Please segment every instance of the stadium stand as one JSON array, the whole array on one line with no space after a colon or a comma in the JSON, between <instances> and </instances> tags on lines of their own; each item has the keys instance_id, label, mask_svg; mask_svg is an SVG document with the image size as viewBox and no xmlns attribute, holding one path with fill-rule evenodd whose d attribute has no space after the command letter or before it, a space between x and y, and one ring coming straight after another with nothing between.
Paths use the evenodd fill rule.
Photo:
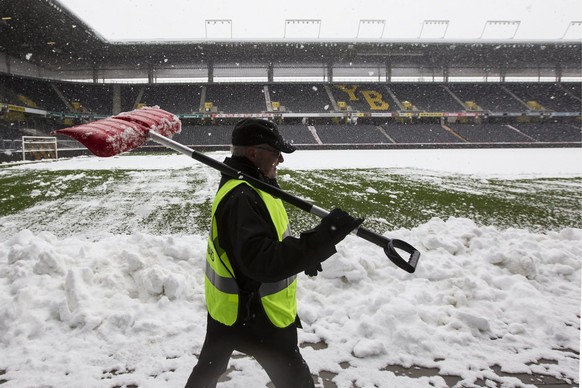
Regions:
<instances>
[{"instance_id":1,"label":"stadium stand","mask_svg":"<svg viewBox=\"0 0 582 388\"><path fill-rule=\"evenodd\" d=\"M149 85L145 86L141 98L139 98L139 92L136 98L137 104L133 104L135 108L141 105L152 106L158 105L161 108L176 114L188 114L199 110L201 95L203 87L199 85L174 84L172 85Z\"/></svg>"},{"instance_id":2,"label":"stadium stand","mask_svg":"<svg viewBox=\"0 0 582 388\"><path fill-rule=\"evenodd\" d=\"M275 84L269 86L269 93L271 101L279 102L282 107L281 111L298 113L321 112L334 111L333 104L328 95L324 84L301 84L297 85L291 84Z\"/></svg>"},{"instance_id":3,"label":"stadium stand","mask_svg":"<svg viewBox=\"0 0 582 388\"><path fill-rule=\"evenodd\" d=\"M475 109L468 107L471 110L484 110L502 112L521 112L527 109L519 100L512 96L505 90L503 85L497 84L452 84L447 88L452 92L465 104L469 101L476 103Z\"/></svg>"},{"instance_id":4,"label":"stadium stand","mask_svg":"<svg viewBox=\"0 0 582 388\"><path fill-rule=\"evenodd\" d=\"M323 144L380 144L391 143L389 139L379 130L377 126L369 125L319 125L315 127L317 135L321 140Z\"/></svg>"},{"instance_id":5,"label":"stadium stand","mask_svg":"<svg viewBox=\"0 0 582 388\"><path fill-rule=\"evenodd\" d=\"M242 114L254 114L267 111L267 101L281 103L281 113L378 112L416 111L439 112L479 111L500 112L524 112L534 110L560 112L580 112L582 102L578 84L482 84L478 83L448 84L412 84L360 84L348 85L298 84L242 84L230 85L166 84L122 85L120 96L121 110L130 110L142 105L157 105L176 114L190 114L196 112ZM113 86L104 84L66 83L0 75L0 102L57 112L93 113L99 115L113 115ZM213 109L205 109L204 103L212 103ZM541 107L529 106L528 102L538 103ZM337 104L346 103L345 110ZM75 108L74 103L79 103L79 109ZM265 96L265 90L269 90L269 95Z\"/></svg>"},{"instance_id":6,"label":"stadium stand","mask_svg":"<svg viewBox=\"0 0 582 388\"><path fill-rule=\"evenodd\" d=\"M1 123L0 124L0 139L4 140L8 140L12 141L12 140L21 138L23 135L23 133L13 126L8 125Z\"/></svg>"},{"instance_id":7,"label":"stadium stand","mask_svg":"<svg viewBox=\"0 0 582 388\"><path fill-rule=\"evenodd\" d=\"M120 88L120 94L121 98L120 111L129 111L135 109L140 102L141 98L140 96L143 95L144 89L145 89L144 85L122 85Z\"/></svg>"},{"instance_id":8,"label":"stadium stand","mask_svg":"<svg viewBox=\"0 0 582 388\"><path fill-rule=\"evenodd\" d=\"M541 142L580 142L582 137L581 132L581 128L571 124L563 123L530 124L521 123L508 125L515 128L536 141Z\"/></svg>"},{"instance_id":9,"label":"stadium stand","mask_svg":"<svg viewBox=\"0 0 582 388\"><path fill-rule=\"evenodd\" d=\"M510 126L502 124L452 124L448 126L457 134L470 143L525 143L532 142L532 139Z\"/></svg>"},{"instance_id":10,"label":"stadium stand","mask_svg":"<svg viewBox=\"0 0 582 388\"><path fill-rule=\"evenodd\" d=\"M174 136L174 140L181 143L193 146L222 146L221 148L230 146L230 138L233 126L231 125L186 125L182 127L182 132ZM279 125L279 129L285 139L294 144L299 146L310 145L314 145L318 144L317 139L316 130L314 126L309 127L305 125L283 125Z\"/></svg>"},{"instance_id":11,"label":"stadium stand","mask_svg":"<svg viewBox=\"0 0 582 388\"><path fill-rule=\"evenodd\" d=\"M464 106L457 101L447 90L440 85L412 84L390 85L388 88L399 101L402 110L426 111L431 112L455 112L464 110ZM411 104L409 108L407 102Z\"/></svg>"},{"instance_id":12,"label":"stadium stand","mask_svg":"<svg viewBox=\"0 0 582 388\"><path fill-rule=\"evenodd\" d=\"M182 129L181 133L175 135L173 139L183 144L195 146L228 146L230 143L230 136L232 132L232 126L226 126L210 125L206 126L202 125L184 125Z\"/></svg>"},{"instance_id":13,"label":"stadium stand","mask_svg":"<svg viewBox=\"0 0 582 388\"><path fill-rule=\"evenodd\" d=\"M212 111L213 107L217 111L224 113L235 114L248 114L266 111L267 107L264 92L263 85L259 84L252 84L248 85L242 84L226 85L223 84L219 85L210 85L206 87L206 96L204 101L204 105L209 104L213 104L209 110L201 109L201 111Z\"/></svg>"},{"instance_id":14,"label":"stadium stand","mask_svg":"<svg viewBox=\"0 0 582 388\"><path fill-rule=\"evenodd\" d=\"M68 102L73 112L84 113L93 113L101 115L111 115L113 104L113 89L112 85L98 84L89 84L85 83L81 84L69 83L55 83L54 86Z\"/></svg>"},{"instance_id":15,"label":"stadium stand","mask_svg":"<svg viewBox=\"0 0 582 388\"><path fill-rule=\"evenodd\" d=\"M141 105L157 105L178 115L198 114L198 119L186 120L183 133L179 138L188 144L202 146L227 146L227 136L219 124L230 125L234 122L220 123L218 119L264 114L273 96L281 100L281 111L272 111L268 114L278 114L282 130L288 133L296 144L306 145L355 144L435 144L532 142L555 143L581 143L580 126L580 88L575 84L447 84L365 84L343 85L305 84L256 84L226 85L166 84L122 85L120 89L120 110L130 110ZM1 103L28 108L45 109L48 115L54 113L58 117L51 119L19 112L6 112L3 117L11 131L3 130L0 138L12 140L35 129L44 135L54 128L80 123L79 119L62 119L67 113L81 113L105 116L113 113L113 85L57 82L2 75ZM442 124L430 124L422 121L421 111L438 112ZM406 111L403 101L412 102L417 116L414 122L399 116ZM521 117L535 111L568 116L567 118ZM303 125L295 125L285 114L305 114ZM504 117L509 111L513 117L504 122L494 123L487 115L492 114ZM483 116L477 121L463 116L472 112L482 112ZM389 114L388 118L374 119L374 115L380 113ZM461 115L455 120L447 117L448 112ZM382 125L385 134L377 130L376 125ZM337 104L343 101L347 103L342 110ZM336 115L333 117L321 116L322 113ZM204 105L208 102L212 102L211 108ZM312 133L314 127L319 138ZM537 110L532 100L539 104ZM358 121L359 125L347 125ZM31 97L17 97L26 94ZM454 128L454 134L447 130Z\"/></svg>"},{"instance_id":16,"label":"stadium stand","mask_svg":"<svg viewBox=\"0 0 582 388\"><path fill-rule=\"evenodd\" d=\"M385 85L379 84L339 84L330 87L339 110L366 112L381 112L385 111L394 112L400 109L396 103L395 103Z\"/></svg>"},{"instance_id":17,"label":"stadium stand","mask_svg":"<svg viewBox=\"0 0 582 388\"><path fill-rule=\"evenodd\" d=\"M309 127L304 125L280 125L279 128L281 133L284 137L286 139L293 144L298 145L313 145L318 144L316 138Z\"/></svg>"},{"instance_id":18,"label":"stadium stand","mask_svg":"<svg viewBox=\"0 0 582 388\"><path fill-rule=\"evenodd\" d=\"M158 106L179 116L184 129L174 139L198 149L227 149L233 124L241 117L263 117L277 122L283 135L299 147L310 148L486 147L503 146L535 147L544 146L582 146L582 46L581 42L525 43L499 44L492 42L442 44L438 42L370 42L360 39L343 42L306 42L299 44L276 42L133 42L110 44L67 10L54 6L53 0L7 0L5 6L15 16L6 21L0 39L0 138L4 148L13 147L23 135L45 135L55 129L87 122L144 106ZM59 136L61 147L77 147ZM47 35L60 37L46 45ZM42 25L43 29L26 28L32 25Z\"/></svg>"},{"instance_id":19,"label":"stadium stand","mask_svg":"<svg viewBox=\"0 0 582 388\"><path fill-rule=\"evenodd\" d=\"M409 144L441 144L459 143L464 142L460 137L456 136L445 128L437 124L392 124L388 125L381 125L388 137L396 143Z\"/></svg>"},{"instance_id":20,"label":"stadium stand","mask_svg":"<svg viewBox=\"0 0 582 388\"><path fill-rule=\"evenodd\" d=\"M561 88L565 90L571 95L575 97L578 101L582 101L581 99L582 95L582 85L579 83L571 83L567 84L561 84ZM580 104L579 103L578 108L579 109L580 108Z\"/></svg>"},{"instance_id":21,"label":"stadium stand","mask_svg":"<svg viewBox=\"0 0 582 388\"><path fill-rule=\"evenodd\" d=\"M560 112L572 112L579 108L581 103L579 99L578 100L566 90L559 85L548 85L530 84L526 85L520 84L507 85L507 89L524 102L530 110L548 110Z\"/></svg>"},{"instance_id":22,"label":"stadium stand","mask_svg":"<svg viewBox=\"0 0 582 388\"><path fill-rule=\"evenodd\" d=\"M54 111L68 111L68 107L60 97L54 88L54 84L49 81L4 75L0 75L0 83L2 89L4 89L3 95L11 100L2 102L11 104Z\"/></svg>"}]
</instances>

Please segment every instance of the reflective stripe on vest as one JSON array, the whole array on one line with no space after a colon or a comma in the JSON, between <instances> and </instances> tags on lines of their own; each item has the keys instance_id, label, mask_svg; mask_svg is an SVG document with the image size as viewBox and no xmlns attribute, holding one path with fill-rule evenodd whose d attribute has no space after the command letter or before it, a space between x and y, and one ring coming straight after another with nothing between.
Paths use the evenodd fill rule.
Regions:
<instances>
[{"instance_id":1,"label":"reflective stripe on vest","mask_svg":"<svg viewBox=\"0 0 582 388\"><path fill-rule=\"evenodd\" d=\"M262 283L259 289L259 295L262 297L266 297L272 295L281 291L289 287L296 279L296 275L294 275L278 282L270 283Z\"/></svg>"},{"instance_id":2,"label":"reflective stripe on vest","mask_svg":"<svg viewBox=\"0 0 582 388\"><path fill-rule=\"evenodd\" d=\"M253 189L260 195L268 210L272 221L276 228L279 241L290 234L288 230L288 218L281 200L253 187L245 181L231 179L220 188L214 200L212 208L212 227L208 242L205 276L205 290L206 302L210 315L216 320L226 325L232 325L236 322L238 311L238 285L233 277L233 271L227 255L218 244L215 212L221 200L233 189L241 184L246 184ZM296 275L278 282L268 283L262 283L259 289L259 293L264 310L272 323L278 327L286 327L295 321L296 313Z\"/></svg>"},{"instance_id":3,"label":"reflective stripe on vest","mask_svg":"<svg viewBox=\"0 0 582 388\"><path fill-rule=\"evenodd\" d=\"M237 294L239 289L235 280L231 277L223 277L216 273L208 261L206 263L205 274L212 285L221 292L231 294ZM262 283L259 289L259 294L262 298L276 293L283 290L291 285L292 282L296 279L296 275L293 276L278 282L266 283Z\"/></svg>"},{"instance_id":4,"label":"reflective stripe on vest","mask_svg":"<svg viewBox=\"0 0 582 388\"><path fill-rule=\"evenodd\" d=\"M220 291L224 293L231 294L237 294L239 289L236 281L232 278L227 277L223 277L217 274L212 268L207 261L206 266L205 275L213 286Z\"/></svg>"}]
</instances>

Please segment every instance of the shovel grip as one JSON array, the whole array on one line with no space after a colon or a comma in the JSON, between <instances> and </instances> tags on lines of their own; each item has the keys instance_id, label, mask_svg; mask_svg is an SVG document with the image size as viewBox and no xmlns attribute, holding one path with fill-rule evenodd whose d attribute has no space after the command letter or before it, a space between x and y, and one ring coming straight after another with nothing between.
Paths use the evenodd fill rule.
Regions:
<instances>
[{"instance_id":1,"label":"shovel grip","mask_svg":"<svg viewBox=\"0 0 582 388\"><path fill-rule=\"evenodd\" d=\"M329 214L327 210L320 208L305 200L288 193L277 187L272 186L262 181L240 172L210 157L152 131L150 131L149 136L152 140L174 150L189 156L196 160L211 167L216 169L226 175L239 179L243 179L251 183L256 187L275 196L292 205L300 209L322 218ZM409 244L401 240L389 239L360 226L353 231L352 233L383 248L385 253L392 262L400 268L410 273L414 272L420 256L419 252ZM400 249L410 254L410 258L406 260L399 255L396 249Z\"/></svg>"},{"instance_id":2,"label":"shovel grip","mask_svg":"<svg viewBox=\"0 0 582 388\"><path fill-rule=\"evenodd\" d=\"M397 239L390 239L362 227L359 227L355 232L357 236L358 236L383 248L386 255L395 265L409 273L414 273L420 257L420 252L407 242ZM402 250L410 255L407 259L403 258L396 249Z\"/></svg>"},{"instance_id":3,"label":"shovel grip","mask_svg":"<svg viewBox=\"0 0 582 388\"><path fill-rule=\"evenodd\" d=\"M404 241L396 239L390 239L384 236L380 235L361 226L352 231L352 233L361 238L362 238L383 248L385 253L392 262L400 268L410 273L414 273L420 257L420 252L411 245ZM324 217L330 213L326 210L314 205L312 205L309 211L313 214L321 218ZM409 258L407 260L400 256L396 249L398 249L410 254Z\"/></svg>"}]
</instances>

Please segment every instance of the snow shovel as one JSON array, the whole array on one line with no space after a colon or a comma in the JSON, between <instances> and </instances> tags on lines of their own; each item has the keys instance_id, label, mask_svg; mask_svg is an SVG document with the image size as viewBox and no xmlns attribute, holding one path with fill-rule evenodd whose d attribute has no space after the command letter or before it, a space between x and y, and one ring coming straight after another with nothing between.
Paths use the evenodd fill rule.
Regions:
<instances>
[{"instance_id":1,"label":"snow shovel","mask_svg":"<svg viewBox=\"0 0 582 388\"><path fill-rule=\"evenodd\" d=\"M192 158L215 169L228 176L247 181L257 188L277 197L290 204L321 218L325 217L329 212L293 195L234 169L223 163L168 138L170 136L181 131L181 123L176 115L155 107L146 107L141 109L125 112L115 116L93 122L55 131L55 133L67 135L77 140L89 149L93 154L103 157L114 156L141 146L149 139ZM352 233L382 248L389 259L400 268L410 273L414 273L421 253L411 245L402 240L386 238L359 225ZM408 260L402 258L397 250L402 251L410 255Z\"/></svg>"}]
</instances>

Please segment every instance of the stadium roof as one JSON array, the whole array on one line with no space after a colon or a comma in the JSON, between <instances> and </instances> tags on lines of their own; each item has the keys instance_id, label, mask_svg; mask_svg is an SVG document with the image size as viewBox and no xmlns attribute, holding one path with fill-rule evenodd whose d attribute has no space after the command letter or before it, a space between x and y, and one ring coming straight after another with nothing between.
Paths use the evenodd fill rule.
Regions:
<instances>
[{"instance_id":1,"label":"stadium roof","mask_svg":"<svg viewBox=\"0 0 582 388\"><path fill-rule=\"evenodd\" d=\"M372 0L366 2L339 0L333 3L312 1L310 8L301 8L302 0L293 1L294 9L282 6L280 2L262 1L252 8L242 9L235 5L250 3L241 1L211 2L185 7L186 3L178 0L155 1L105 0L90 2L78 0L0 0L0 56L4 53L7 70L32 66L31 75L39 72L39 68L55 71L71 69L98 72L108 68L143 69L160 69L183 66L211 67L220 64L249 66L281 63L323 65L342 63L348 65L371 64L388 67L406 67L431 69L452 67L497 68L534 68L573 69L576 74L581 73L582 21L577 0L563 0L559 2L515 1L520 7L504 6L513 2L497 0L468 4L463 0L443 0L439 9L432 7L418 8L419 0L403 2ZM470 28L467 22L467 11L484 14ZM108 31L105 26L125 27L125 35ZM180 35L161 35L165 31L178 34L176 26L187 27ZM495 11L502 5L513 13L507 14ZM134 35L138 29L142 33L149 31L152 35ZM395 28L397 20L404 21L404 26ZM162 11L155 8L155 4L164 4ZM355 4L366 4L366 8L358 8ZM435 3L431 0L424 0L422 4ZM259 30L269 34L257 36Z\"/></svg>"}]
</instances>

